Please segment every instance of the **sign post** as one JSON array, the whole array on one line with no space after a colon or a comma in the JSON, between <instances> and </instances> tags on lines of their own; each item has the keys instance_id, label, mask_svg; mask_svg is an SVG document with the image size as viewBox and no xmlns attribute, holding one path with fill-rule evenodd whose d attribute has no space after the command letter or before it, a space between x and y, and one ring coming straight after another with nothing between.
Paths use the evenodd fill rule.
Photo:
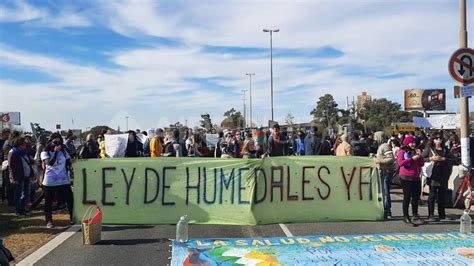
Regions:
<instances>
[{"instance_id":1,"label":"sign post","mask_svg":"<svg viewBox=\"0 0 474 266\"><path fill-rule=\"evenodd\" d=\"M474 82L473 70L474 64L474 50L468 48L466 17L466 0L460 0L460 14L459 49L454 53L449 61L449 71L452 77L463 85L468 85ZM461 97L460 103L461 119L461 155L462 163L468 166L471 166L470 150L469 127L469 99L466 97Z\"/></svg>"}]
</instances>

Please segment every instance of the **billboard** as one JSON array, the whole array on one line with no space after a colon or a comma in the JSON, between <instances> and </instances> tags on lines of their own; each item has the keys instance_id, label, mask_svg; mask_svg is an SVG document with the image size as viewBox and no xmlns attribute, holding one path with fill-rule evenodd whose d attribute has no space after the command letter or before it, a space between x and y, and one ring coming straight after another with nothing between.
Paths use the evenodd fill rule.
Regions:
<instances>
[{"instance_id":1,"label":"billboard","mask_svg":"<svg viewBox=\"0 0 474 266\"><path fill-rule=\"evenodd\" d=\"M446 89L410 89L405 91L405 98L404 96L405 110L408 111L412 110L429 111L441 111L446 110Z\"/></svg>"},{"instance_id":2,"label":"billboard","mask_svg":"<svg viewBox=\"0 0 474 266\"><path fill-rule=\"evenodd\" d=\"M0 112L0 117L1 123L11 124L16 125L20 125L20 112Z\"/></svg>"}]
</instances>

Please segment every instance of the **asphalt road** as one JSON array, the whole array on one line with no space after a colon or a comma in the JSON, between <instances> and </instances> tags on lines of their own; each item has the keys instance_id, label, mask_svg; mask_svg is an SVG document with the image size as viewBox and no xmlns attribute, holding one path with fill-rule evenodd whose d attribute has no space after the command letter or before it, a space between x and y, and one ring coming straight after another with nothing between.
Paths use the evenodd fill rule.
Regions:
<instances>
[{"instance_id":1,"label":"asphalt road","mask_svg":"<svg viewBox=\"0 0 474 266\"><path fill-rule=\"evenodd\" d=\"M35 265L96 265L100 264L129 265L166 265L170 263L171 251L171 239L175 237L175 225L139 226L103 226L102 241L92 246L82 246L82 233L78 232L50 252L44 257ZM428 232L459 231L459 220L431 223L416 227L406 224L402 221L401 194L399 190L393 193L393 203L392 212L394 216L393 220L380 222L337 222L285 224L293 236L311 235L362 234ZM189 225L189 238L241 238L286 236L279 224L274 225L243 226L195 225ZM447 209L448 216L458 220L461 211L456 209ZM420 208L420 215L427 215L427 206L423 204Z\"/></svg>"}]
</instances>

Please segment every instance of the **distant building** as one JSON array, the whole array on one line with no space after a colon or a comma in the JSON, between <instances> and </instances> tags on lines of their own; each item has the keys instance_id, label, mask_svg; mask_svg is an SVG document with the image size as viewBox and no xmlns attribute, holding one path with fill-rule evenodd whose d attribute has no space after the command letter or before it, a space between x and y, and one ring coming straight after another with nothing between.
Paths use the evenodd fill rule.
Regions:
<instances>
[{"instance_id":1,"label":"distant building","mask_svg":"<svg viewBox=\"0 0 474 266\"><path fill-rule=\"evenodd\" d=\"M363 94L357 96L356 110L358 114L361 110L365 109L364 108L364 105L368 102L372 100L372 97L365 92L365 91L361 93Z\"/></svg>"}]
</instances>

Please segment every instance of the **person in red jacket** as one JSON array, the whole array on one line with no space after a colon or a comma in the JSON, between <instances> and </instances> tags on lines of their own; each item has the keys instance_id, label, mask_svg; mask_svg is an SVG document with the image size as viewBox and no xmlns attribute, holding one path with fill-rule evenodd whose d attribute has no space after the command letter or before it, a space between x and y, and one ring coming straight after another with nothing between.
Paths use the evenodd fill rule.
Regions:
<instances>
[{"instance_id":1,"label":"person in red jacket","mask_svg":"<svg viewBox=\"0 0 474 266\"><path fill-rule=\"evenodd\" d=\"M421 150L417 148L416 141L414 136L407 136L403 141L403 145L397 156L397 162L399 166L399 174L403 191L403 209L404 221L407 223L412 223L416 225L424 224L420 218L418 212L418 204L421 192L421 182L420 177L421 169L424 164L424 160L421 154ZM411 201L413 218L410 220L408 213L408 208Z\"/></svg>"}]
</instances>

